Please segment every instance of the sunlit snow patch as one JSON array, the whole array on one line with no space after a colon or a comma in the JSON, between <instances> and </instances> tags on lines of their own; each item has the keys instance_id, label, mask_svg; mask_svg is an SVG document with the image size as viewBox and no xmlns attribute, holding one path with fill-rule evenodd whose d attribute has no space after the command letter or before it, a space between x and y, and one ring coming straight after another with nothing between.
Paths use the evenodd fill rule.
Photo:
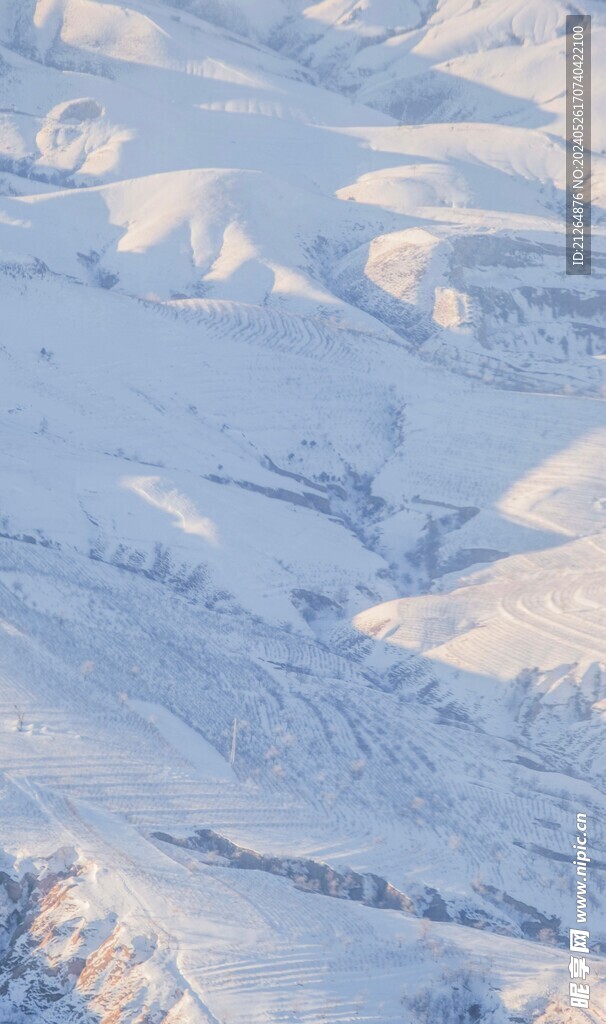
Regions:
<instances>
[{"instance_id":1,"label":"sunlit snow patch","mask_svg":"<svg viewBox=\"0 0 606 1024\"><path fill-rule=\"evenodd\" d=\"M216 524L209 518L200 516L190 501L175 489L164 489L159 477L152 476L148 477L139 477L127 477L122 480L122 485L136 493L153 506L171 514L175 517L175 525L186 533L199 535L213 545L217 544Z\"/></svg>"},{"instance_id":2,"label":"sunlit snow patch","mask_svg":"<svg viewBox=\"0 0 606 1024\"><path fill-rule=\"evenodd\" d=\"M219 779L229 782L237 782L237 778L229 764L214 747L195 730L161 705L137 699L129 699L129 707L155 727L165 741L183 758L192 764L199 773L206 778Z\"/></svg>"}]
</instances>

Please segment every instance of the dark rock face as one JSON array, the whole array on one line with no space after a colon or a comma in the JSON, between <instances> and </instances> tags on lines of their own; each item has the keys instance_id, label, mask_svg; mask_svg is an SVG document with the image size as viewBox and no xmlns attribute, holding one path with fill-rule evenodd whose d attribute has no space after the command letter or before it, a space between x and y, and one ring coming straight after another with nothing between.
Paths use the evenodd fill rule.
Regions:
<instances>
[{"instance_id":1,"label":"dark rock face","mask_svg":"<svg viewBox=\"0 0 606 1024\"><path fill-rule=\"evenodd\" d=\"M353 871L340 872L323 863L309 859L272 857L240 847L210 829L200 829L195 835L186 839L178 839L161 832L154 833L153 838L173 845L218 857L218 863L228 867L249 870L258 870L289 879L298 889L338 899L346 899L376 908L402 911L410 913L414 912L413 903L406 895L375 874L363 874Z\"/></svg>"},{"instance_id":2,"label":"dark rock face","mask_svg":"<svg viewBox=\"0 0 606 1024\"><path fill-rule=\"evenodd\" d=\"M156 954L157 938L150 930L138 935L114 911L97 916L90 912L95 883L90 887L91 878L96 875L96 865L81 862L74 850L63 848L45 862L32 862L31 870L22 873L0 870L0 1024L117 1024L137 1021L141 1024L161 1024L183 995L181 990L172 985L167 1001L153 992L146 964ZM154 1012L144 1015L150 1003Z\"/></svg>"},{"instance_id":3,"label":"dark rock face","mask_svg":"<svg viewBox=\"0 0 606 1024\"><path fill-rule=\"evenodd\" d=\"M65 866L43 872L39 875L29 871L19 878L0 871L0 1020L12 1023L52 1019L42 1015L54 1008L52 1021L61 1019L64 1005L67 1020L72 1013L72 1019L91 1024L96 1018L86 1012L78 997L74 998L74 987L86 961L79 955L56 963L45 947L54 933L49 918L55 916L51 911L60 909L78 875L78 868L67 860ZM58 928L60 918L55 922Z\"/></svg>"}]
</instances>

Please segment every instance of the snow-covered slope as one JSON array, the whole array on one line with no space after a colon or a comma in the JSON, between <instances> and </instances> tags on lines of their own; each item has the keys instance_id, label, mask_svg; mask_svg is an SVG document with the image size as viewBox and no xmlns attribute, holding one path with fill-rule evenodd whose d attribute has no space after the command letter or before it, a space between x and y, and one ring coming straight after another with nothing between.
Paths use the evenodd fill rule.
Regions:
<instances>
[{"instance_id":1,"label":"snow-covered slope","mask_svg":"<svg viewBox=\"0 0 606 1024\"><path fill-rule=\"evenodd\" d=\"M606 699L604 161L596 115L594 274L566 279L562 255L564 3L401 1L303 3L298 0L129 0L6 0L0 7L0 419L3 437L0 500L0 1021L57 1024L258 1024L269 1021L435 1024L464 1021L564 1023L568 985L567 934L574 921L575 812L588 813L591 836L592 1012L577 1019L600 1021L606 1011L598 985L604 966L604 708ZM598 2L588 3L597 47L606 27ZM596 112L604 78L595 70Z\"/></svg>"}]
</instances>

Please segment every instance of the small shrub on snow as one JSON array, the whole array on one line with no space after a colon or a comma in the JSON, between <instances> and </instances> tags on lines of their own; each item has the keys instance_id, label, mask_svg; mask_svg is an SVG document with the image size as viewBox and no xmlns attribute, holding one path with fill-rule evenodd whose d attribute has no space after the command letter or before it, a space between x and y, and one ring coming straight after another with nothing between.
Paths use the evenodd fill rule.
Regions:
<instances>
[{"instance_id":1,"label":"small shrub on snow","mask_svg":"<svg viewBox=\"0 0 606 1024\"><path fill-rule=\"evenodd\" d=\"M510 1018L503 1005L498 993L483 974L466 970L444 973L434 984L423 988L410 997L405 996L402 1001L410 1012L410 1024L482 1024L509 1024Z\"/></svg>"}]
</instances>

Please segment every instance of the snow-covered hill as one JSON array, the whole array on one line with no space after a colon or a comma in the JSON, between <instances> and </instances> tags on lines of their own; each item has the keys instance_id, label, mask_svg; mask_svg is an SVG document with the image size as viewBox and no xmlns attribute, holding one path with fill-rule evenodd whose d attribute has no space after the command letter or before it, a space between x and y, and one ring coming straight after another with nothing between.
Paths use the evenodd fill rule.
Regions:
<instances>
[{"instance_id":1,"label":"snow-covered hill","mask_svg":"<svg viewBox=\"0 0 606 1024\"><path fill-rule=\"evenodd\" d=\"M604 157L601 70L594 72L594 273L589 278L565 278L562 235L564 2L325 0L171 0L5 0L0 5L0 418L3 439L0 499L0 1021L12 1024L260 1024L264 1022L411 1024L601 1021L606 1010L599 986L606 952L604 703L606 699ZM590 821L591 1012L568 1017L568 928L574 925L575 876L571 853L578 811ZM593 15L596 50L606 31L600 2L581 5Z\"/></svg>"}]
</instances>

